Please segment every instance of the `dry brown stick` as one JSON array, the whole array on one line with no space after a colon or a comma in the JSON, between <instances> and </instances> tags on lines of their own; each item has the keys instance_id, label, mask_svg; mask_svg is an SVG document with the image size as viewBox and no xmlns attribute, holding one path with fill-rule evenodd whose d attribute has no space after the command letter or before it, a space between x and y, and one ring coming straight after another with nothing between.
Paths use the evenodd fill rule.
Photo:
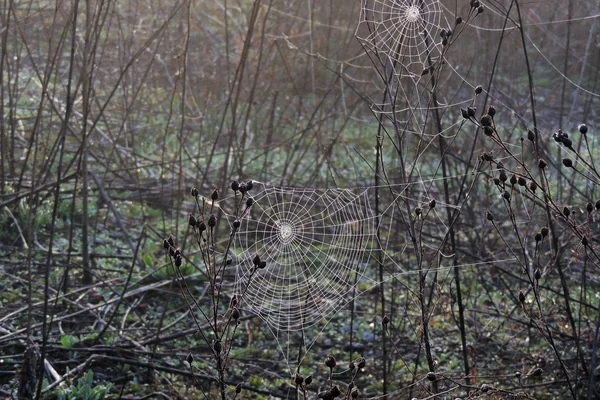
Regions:
<instances>
[{"instance_id":1,"label":"dry brown stick","mask_svg":"<svg viewBox=\"0 0 600 400\"><path fill-rule=\"evenodd\" d=\"M44 190L54 187L56 185L56 181L41 185L36 188L25 191L18 192L14 194L11 194L10 198L0 203L0 207L8 206L18 202L20 200ZM68 181L75 177L78 173L76 172L65 176L61 178L61 184Z\"/></svg>"},{"instance_id":2,"label":"dry brown stick","mask_svg":"<svg viewBox=\"0 0 600 400\"><path fill-rule=\"evenodd\" d=\"M81 364L74 368L70 370L57 380L42 390L42 393L45 393L53 389L61 383L70 377L75 375L87 368L89 364L96 359L101 358L105 358L104 355L93 354L85 361Z\"/></svg>"},{"instance_id":3,"label":"dry brown stick","mask_svg":"<svg viewBox=\"0 0 600 400\"><path fill-rule=\"evenodd\" d=\"M93 171L89 171L90 175L94 181L98 189L100 194L104 201L108 206L113 214L116 220L118 226L125 236L128 244L133 254L137 254L136 251L136 247L133 242L130 236L121 219L120 213L118 211L114 206L111 199L106 192L96 173ZM138 256L137 261L139 266L141 270L145 270L145 266L141 259Z\"/></svg>"},{"instance_id":4,"label":"dry brown stick","mask_svg":"<svg viewBox=\"0 0 600 400\"><path fill-rule=\"evenodd\" d=\"M61 321L81 314L90 311L103 307L109 304L117 302L120 298L116 297L102 303L90 306L78 311L54 319L55 322ZM124 299L147 291L157 289L163 286L170 284L170 279L165 281L157 282L128 292L124 295ZM0 338L0 342L5 341L26 331L28 329L24 328ZM32 326L31 328L37 328L41 326L41 322ZM201 275L200 273L189 275L193 277ZM43 304L43 302L38 302L37 305Z\"/></svg>"}]
</instances>

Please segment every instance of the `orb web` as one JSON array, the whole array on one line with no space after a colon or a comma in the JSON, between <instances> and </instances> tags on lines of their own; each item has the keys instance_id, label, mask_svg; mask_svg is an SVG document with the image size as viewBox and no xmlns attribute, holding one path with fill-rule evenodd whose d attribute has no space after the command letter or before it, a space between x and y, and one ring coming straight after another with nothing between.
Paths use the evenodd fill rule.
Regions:
<instances>
[{"instance_id":1,"label":"orb web","mask_svg":"<svg viewBox=\"0 0 600 400\"><path fill-rule=\"evenodd\" d=\"M439 0L362 0L361 17L356 36L367 49L376 53L385 55L393 63L396 74L414 77L421 77L422 72L428 65L428 59L439 45L438 41L442 14L442 10Z\"/></svg>"},{"instance_id":2,"label":"orb web","mask_svg":"<svg viewBox=\"0 0 600 400\"><path fill-rule=\"evenodd\" d=\"M352 190L332 189L322 190L269 187L257 184L259 190L253 195L254 201L251 211L241 221L241 225L237 233L234 251L237 259L236 292L243 295L244 307L259 316L275 331L301 331L329 318L344 304L350 300L352 287L358 277L362 276L370 262L370 256L376 244L375 220L366 190L356 194ZM267 264L265 269L256 269L252 260L257 255Z\"/></svg>"}]
</instances>

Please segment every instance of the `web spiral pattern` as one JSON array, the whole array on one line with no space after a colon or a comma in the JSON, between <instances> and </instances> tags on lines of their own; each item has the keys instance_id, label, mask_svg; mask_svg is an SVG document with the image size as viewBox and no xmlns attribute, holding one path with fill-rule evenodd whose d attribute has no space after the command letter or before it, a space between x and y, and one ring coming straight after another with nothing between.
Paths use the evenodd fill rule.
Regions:
<instances>
[{"instance_id":1,"label":"web spiral pattern","mask_svg":"<svg viewBox=\"0 0 600 400\"><path fill-rule=\"evenodd\" d=\"M351 290L356 279L360 278L371 261L370 255L376 241L375 222L366 192L356 194L349 190L288 189L263 186L261 191L254 195L252 210L242 221L236 236L236 248L238 263L236 275L236 293L243 293L244 307L261 317L275 331L300 331L329 318L337 311L341 303L349 301L352 296ZM252 261L256 254L266 263L266 268L256 270Z\"/></svg>"},{"instance_id":2,"label":"web spiral pattern","mask_svg":"<svg viewBox=\"0 0 600 400\"><path fill-rule=\"evenodd\" d=\"M438 43L442 11L439 0L362 0L361 19L356 36L367 48L373 51L385 54L393 63L398 74L404 74L412 76L421 76L422 71L427 65L427 56L433 52Z\"/></svg>"}]
</instances>

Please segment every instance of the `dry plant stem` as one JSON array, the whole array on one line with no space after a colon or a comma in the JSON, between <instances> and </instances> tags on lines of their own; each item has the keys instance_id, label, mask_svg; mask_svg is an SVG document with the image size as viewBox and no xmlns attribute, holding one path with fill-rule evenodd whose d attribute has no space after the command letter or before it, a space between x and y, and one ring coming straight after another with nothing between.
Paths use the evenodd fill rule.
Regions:
<instances>
[{"instance_id":1,"label":"dry plant stem","mask_svg":"<svg viewBox=\"0 0 600 400\"><path fill-rule=\"evenodd\" d=\"M126 280L122 291L118 301L115 307L113 312L104 326L103 330L98 334L95 340L95 343L99 343L108 329L117 313L121 304L123 303L125 293L127 292L130 283L140 247L146 231L146 227L144 226L141 231L136 245L128 275Z\"/></svg>"},{"instance_id":2,"label":"dry plant stem","mask_svg":"<svg viewBox=\"0 0 600 400\"><path fill-rule=\"evenodd\" d=\"M380 239L380 232L379 228L380 224L380 210L379 198L380 176L380 166L383 162L382 155L382 136L378 133L376 140L376 149L375 194L375 206L376 224L377 228L376 235L378 246L377 250L379 269L379 287L381 306L381 320L386 315L385 304L384 279L384 269L382 255L379 247ZM382 329L382 343L383 361L383 395L387 395L387 365L388 361L387 346L387 333L386 329ZM384 96L384 103L385 101L385 94ZM381 130L381 124L379 128ZM352 353L352 348L350 352Z\"/></svg>"},{"instance_id":3,"label":"dry plant stem","mask_svg":"<svg viewBox=\"0 0 600 400\"><path fill-rule=\"evenodd\" d=\"M89 252L89 211L88 206L89 196L88 173L88 143L87 124L90 105L90 89L92 81L92 74L93 66L90 65L90 41L92 18L92 5L90 0L86 1L85 36L83 50L83 60L81 69L82 91L82 96L83 118L81 133L82 147L81 155L82 161L82 237L82 251L83 255L82 259L83 273L82 282L87 285L93 283L93 276L91 272L91 268Z\"/></svg>"},{"instance_id":4,"label":"dry plant stem","mask_svg":"<svg viewBox=\"0 0 600 400\"><path fill-rule=\"evenodd\" d=\"M592 355L590 371L594 372L596 370L598 354L598 345L600 337L600 313L599 311L594 332L594 337L592 345ZM587 394L587 399L590 400L597 396L598 390L595 386L595 373L590 373L589 376L589 382Z\"/></svg>"},{"instance_id":5,"label":"dry plant stem","mask_svg":"<svg viewBox=\"0 0 600 400\"><path fill-rule=\"evenodd\" d=\"M73 103L71 88L74 70L74 63L76 48L77 20L79 0L75 0L72 17L70 59L68 74L68 78L66 90L67 94L65 116L61 129L59 141L61 143L57 168L57 181L54 196L54 200L50 230L48 252L45 264L44 279L44 298L43 315L42 336L41 359L38 376L42 377L44 372L44 363L50 327L47 322L48 312L50 270L53 258L52 254L54 242L54 234L56 226L56 221L60 196L62 165L65 149L64 145L66 140L67 126L72 111ZM37 383L36 398L40 398L42 387L42 379Z\"/></svg>"},{"instance_id":6,"label":"dry plant stem","mask_svg":"<svg viewBox=\"0 0 600 400\"><path fill-rule=\"evenodd\" d=\"M446 207L447 219L454 269L453 267L456 289L457 301L459 313L459 326L461 341L464 371L465 371L465 380L467 387L471 384L470 373L469 358L466 340L466 329L462 296L460 273L458 260L457 249L454 225L455 218L454 218L450 207ZM447 147L443 136L443 132L439 110L437 96L436 76L432 73L431 80L431 97L433 104L435 121L438 132L438 142L441 160L444 195L446 204L451 204L450 195L450 191L448 183L448 176L445 152ZM464 189L462 184L459 191L459 196L455 201L460 203L460 194ZM431 55L428 54L429 63L431 64ZM459 212L457 211L457 218Z\"/></svg>"},{"instance_id":7,"label":"dry plant stem","mask_svg":"<svg viewBox=\"0 0 600 400\"><path fill-rule=\"evenodd\" d=\"M261 0L254 0L249 20L245 39L240 57L240 61L236 70L234 79L232 85L237 85L234 98L234 91L232 87L224 110L219 132L222 132L227 114L227 110L231 104L231 116L232 120L229 132L229 142L226 150L221 177L221 187L226 187L229 172L228 168L234 141L235 133L237 129L237 112L243 80L245 76L245 71L255 26L261 7ZM209 166L206 167L208 172Z\"/></svg>"},{"instance_id":8,"label":"dry plant stem","mask_svg":"<svg viewBox=\"0 0 600 400\"><path fill-rule=\"evenodd\" d=\"M111 211L116 221L117 225L121 231L123 233L130 248L134 254L137 254L135 250L136 248L130 235L123 222L120 214L114 205L111 199L106 192L100 180L95 171L89 171L89 174L92 178L98 189L100 195ZM137 261L139 266L141 270L145 270L145 265L142 260L138 257Z\"/></svg>"},{"instance_id":9,"label":"dry plant stem","mask_svg":"<svg viewBox=\"0 0 600 400\"><path fill-rule=\"evenodd\" d=\"M560 109L558 125L559 127L563 127L563 118L565 103L567 80L568 71L569 55L571 36L571 30L573 6L573 0L568 0L568 10L567 23L566 42L563 69L562 76L563 74L560 103ZM557 186L561 192L563 187L562 182L562 163L557 163L558 172L557 177L558 181ZM560 159L560 148L557 148L556 153L556 159ZM562 197L562 192L558 195Z\"/></svg>"},{"instance_id":10,"label":"dry plant stem","mask_svg":"<svg viewBox=\"0 0 600 400\"><path fill-rule=\"evenodd\" d=\"M2 19L4 28L4 32L2 34L2 44L0 50L0 182L2 182L0 189L0 194L4 194L5 192L4 182L7 182L5 166L7 167L14 164L12 158L9 158L8 135L5 122L5 109L4 111L5 100L4 65L7 64L8 54L7 48L8 36L10 25L10 10L12 7L13 0L8 0L4 0L2 8ZM9 99L12 100L11 96L9 95ZM11 2L7 5L7 1Z\"/></svg>"},{"instance_id":11,"label":"dry plant stem","mask_svg":"<svg viewBox=\"0 0 600 400\"><path fill-rule=\"evenodd\" d=\"M519 29L527 70L529 84L531 104L531 108L535 137L535 148L538 153L538 159L544 155L540 153L540 142L535 109L535 102L532 73L527 52L527 48L520 8L518 0L514 0L517 11L519 23ZM560 261L560 253L558 249L558 237L555 231L554 223L551 216L550 209L550 205L548 201L548 196L544 196L547 216L555 254L555 264L559 273L561 283L564 293L564 297L567 313L570 321L574 321L570 307L568 287ZM553 348L568 383L570 393L573 398L577 398L566 367L554 343L549 329L546 325L549 337L549 341ZM539 307L541 307L538 294L536 298ZM546 193L546 188L542 186L542 190ZM571 328L576 329L574 325Z\"/></svg>"}]
</instances>

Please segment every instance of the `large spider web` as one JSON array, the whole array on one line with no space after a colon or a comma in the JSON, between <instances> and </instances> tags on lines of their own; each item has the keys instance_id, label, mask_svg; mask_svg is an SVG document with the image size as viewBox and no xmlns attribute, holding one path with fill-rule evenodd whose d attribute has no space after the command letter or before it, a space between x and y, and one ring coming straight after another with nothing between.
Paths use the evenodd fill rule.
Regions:
<instances>
[{"instance_id":1,"label":"large spider web","mask_svg":"<svg viewBox=\"0 0 600 400\"><path fill-rule=\"evenodd\" d=\"M276 332L300 331L330 318L339 308L340 304L347 302L355 281L363 278L376 246L376 221L366 190L356 193L350 190L338 189L309 189L272 187L256 184L258 191L254 196L253 210L244 217L236 236L236 245L233 251L237 253L236 292L243 295L245 308L259 316ZM256 255L267 264L265 269L256 269L253 260Z\"/></svg>"},{"instance_id":2,"label":"large spider web","mask_svg":"<svg viewBox=\"0 0 600 400\"><path fill-rule=\"evenodd\" d=\"M397 74L415 77L419 77L428 64L428 60L439 44L438 35L442 18L442 10L439 0L362 0L360 24L357 31L356 36L366 48L378 54L382 53L389 58Z\"/></svg>"}]
</instances>

